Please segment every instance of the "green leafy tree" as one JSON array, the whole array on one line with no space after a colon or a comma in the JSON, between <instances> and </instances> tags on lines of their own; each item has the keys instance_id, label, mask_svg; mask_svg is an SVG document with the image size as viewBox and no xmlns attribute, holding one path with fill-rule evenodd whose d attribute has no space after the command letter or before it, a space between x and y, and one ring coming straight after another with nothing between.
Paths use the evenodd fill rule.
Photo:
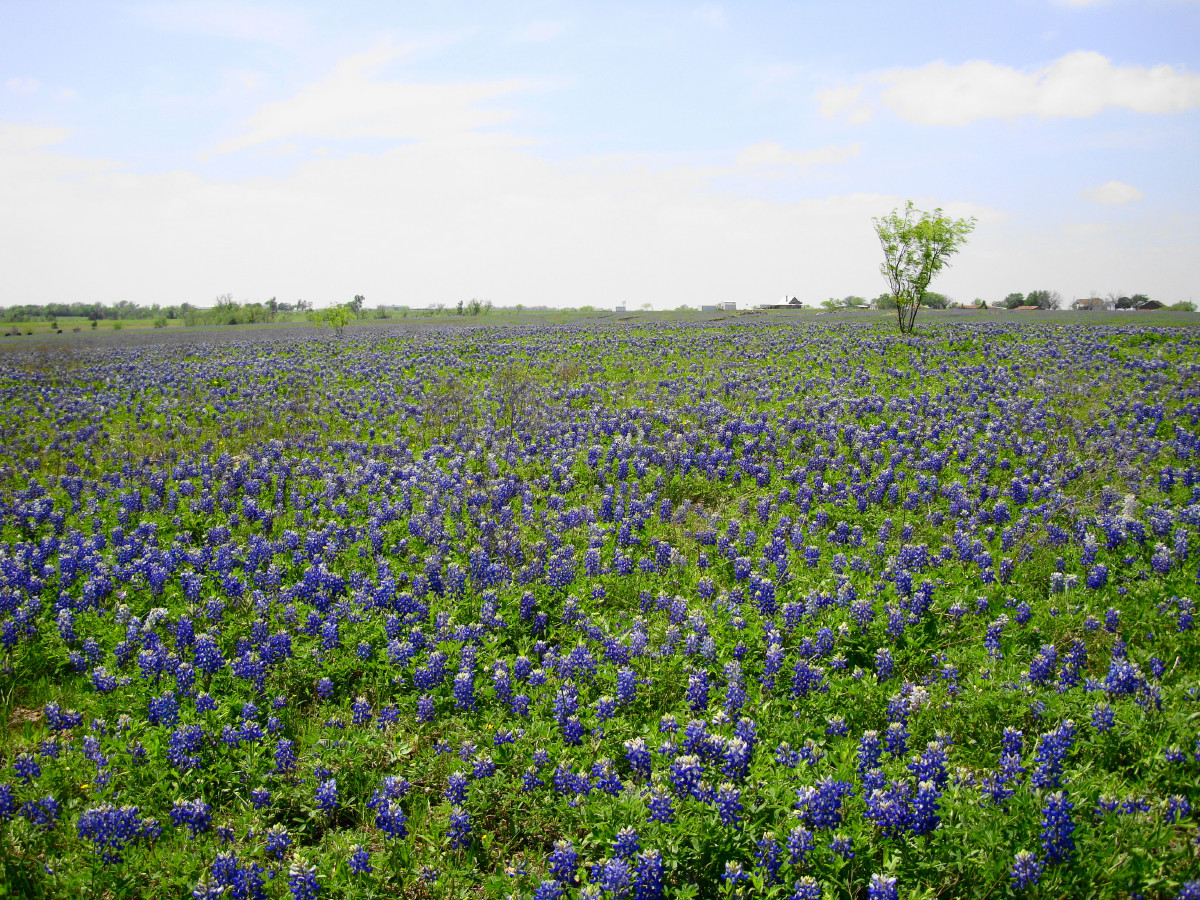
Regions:
<instances>
[{"instance_id":1,"label":"green leafy tree","mask_svg":"<svg viewBox=\"0 0 1200 900\"><path fill-rule=\"evenodd\" d=\"M926 291L922 295L920 301L920 305L928 308L943 309L948 308L950 301L945 295L936 292Z\"/></svg>"},{"instance_id":2,"label":"green leafy tree","mask_svg":"<svg viewBox=\"0 0 1200 900\"><path fill-rule=\"evenodd\" d=\"M352 321L355 316L351 304L341 304L321 310L309 310L308 319L318 327L331 327L339 340L343 335L345 327Z\"/></svg>"},{"instance_id":3,"label":"green leafy tree","mask_svg":"<svg viewBox=\"0 0 1200 900\"><path fill-rule=\"evenodd\" d=\"M354 296L352 301L348 305L351 309L355 317L361 318L365 299L364 295L359 294Z\"/></svg>"},{"instance_id":4,"label":"green leafy tree","mask_svg":"<svg viewBox=\"0 0 1200 900\"><path fill-rule=\"evenodd\" d=\"M898 325L901 333L908 334L914 330L917 311L932 279L949 263L949 257L958 252L975 226L976 218L953 219L944 215L941 207L930 212L918 211L909 200L902 212L894 209L890 215L873 220L885 257L880 269L897 304Z\"/></svg>"},{"instance_id":5,"label":"green leafy tree","mask_svg":"<svg viewBox=\"0 0 1200 900\"><path fill-rule=\"evenodd\" d=\"M1041 309L1058 309L1061 303L1061 296L1057 291L1041 290L1037 290L1027 293L1024 305L1035 306Z\"/></svg>"},{"instance_id":6,"label":"green leafy tree","mask_svg":"<svg viewBox=\"0 0 1200 900\"><path fill-rule=\"evenodd\" d=\"M1025 294L1018 292L1014 292L1007 295L1002 302L1001 305L1009 309L1013 309L1024 304L1025 300Z\"/></svg>"}]
</instances>

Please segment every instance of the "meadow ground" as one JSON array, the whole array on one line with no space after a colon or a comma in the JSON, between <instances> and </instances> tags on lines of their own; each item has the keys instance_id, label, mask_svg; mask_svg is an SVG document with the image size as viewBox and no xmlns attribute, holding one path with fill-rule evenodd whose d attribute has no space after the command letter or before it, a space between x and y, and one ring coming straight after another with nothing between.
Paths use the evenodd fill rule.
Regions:
<instances>
[{"instance_id":1,"label":"meadow ground","mask_svg":"<svg viewBox=\"0 0 1200 900\"><path fill-rule=\"evenodd\" d=\"M681 314L382 322L350 327L342 341L303 325L201 331L188 328L3 338L0 357L0 895L31 897L709 897L1200 897L1195 805L1200 804L1200 654L1193 614L1200 573L1200 331L1196 314L944 312L924 315L917 336L897 336L886 313Z\"/></svg>"}]
</instances>

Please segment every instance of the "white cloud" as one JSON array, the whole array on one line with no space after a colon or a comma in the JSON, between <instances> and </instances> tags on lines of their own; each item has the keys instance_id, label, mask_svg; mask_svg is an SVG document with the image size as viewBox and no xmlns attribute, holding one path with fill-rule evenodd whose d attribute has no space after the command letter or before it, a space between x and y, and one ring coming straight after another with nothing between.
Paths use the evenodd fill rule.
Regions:
<instances>
[{"instance_id":1,"label":"white cloud","mask_svg":"<svg viewBox=\"0 0 1200 900\"><path fill-rule=\"evenodd\" d=\"M185 0L181 2L156 3L134 8L134 15L149 26L164 30L194 33L217 37L282 45L294 44L307 36L308 28L299 18L289 12L224 0Z\"/></svg>"},{"instance_id":2,"label":"white cloud","mask_svg":"<svg viewBox=\"0 0 1200 900\"><path fill-rule=\"evenodd\" d=\"M847 113L849 121L853 124L861 124L869 120L872 114L871 107L861 101L864 90L864 85L841 85L819 91L814 96L820 107L820 115L824 118L834 118L843 113Z\"/></svg>"},{"instance_id":3,"label":"white cloud","mask_svg":"<svg viewBox=\"0 0 1200 900\"><path fill-rule=\"evenodd\" d=\"M1143 199L1145 194L1137 188L1116 180L1111 180L1101 185L1087 190L1082 194L1083 198L1097 203L1109 205L1123 205Z\"/></svg>"},{"instance_id":4,"label":"white cloud","mask_svg":"<svg viewBox=\"0 0 1200 900\"><path fill-rule=\"evenodd\" d=\"M0 242L10 263L0 286L0 304L74 297L204 303L227 289L246 297L335 300L363 292L372 303L452 303L460 297L486 296L499 303L608 304L619 298L665 306L735 297L745 303L770 300L783 289L812 300L875 288L877 243L869 220L901 202L895 197L861 193L778 203L715 190L705 169L655 165L634 156L545 161L506 135L470 132L404 144L379 154L301 160L283 176L236 181L204 178L188 172L136 175L77 160L76 166L93 170L82 177L62 178L50 167L32 176L29 167L8 175L8 155L0 151ZM37 146L55 135L25 133L16 142L24 147Z\"/></svg>"},{"instance_id":5,"label":"white cloud","mask_svg":"<svg viewBox=\"0 0 1200 900\"><path fill-rule=\"evenodd\" d=\"M737 157L737 165L747 167L791 167L806 168L816 165L841 163L858 155L861 151L863 145L860 141L850 145L830 145L807 151L787 151L779 143L769 142L748 146Z\"/></svg>"},{"instance_id":6,"label":"white cloud","mask_svg":"<svg viewBox=\"0 0 1200 900\"><path fill-rule=\"evenodd\" d=\"M918 68L890 70L868 76L859 83L828 89L815 95L825 116L832 117L846 111L861 116L862 106L853 105L868 87L882 88L879 94L866 102L884 105L905 119L924 125L964 125L983 118L1011 118L1026 115L1042 117L1090 117L1107 108L1122 108L1149 114L1175 113L1200 106L1200 75L1170 66L1118 66L1097 52L1079 51L1066 55L1038 70L1022 70L978 59L954 66L940 60Z\"/></svg>"},{"instance_id":7,"label":"white cloud","mask_svg":"<svg viewBox=\"0 0 1200 900\"><path fill-rule=\"evenodd\" d=\"M77 158L48 149L70 137L72 129L61 127L22 125L11 123L0 123L0 209L4 209L7 217L17 216L13 221L14 227L19 227L19 211L25 201L35 193L39 184L55 184L58 179L96 174L117 169L119 164L113 160Z\"/></svg>"},{"instance_id":8,"label":"white cloud","mask_svg":"<svg viewBox=\"0 0 1200 900\"><path fill-rule=\"evenodd\" d=\"M306 136L330 139L386 138L401 140L424 139L461 134L506 120L512 114L506 109L482 108L478 105L527 86L518 81L447 84L423 84L377 81L372 78L382 66L405 55L412 47L395 48L386 42L367 52L341 61L333 75L322 83L311 85L290 99L265 104L245 122L247 132L219 143L216 153L233 152L276 140Z\"/></svg>"},{"instance_id":9,"label":"white cloud","mask_svg":"<svg viewBox=\"0 0 1200 900\"><path fill-rule=\"evenodd\" d=\"M21 125L10 123L0 123L0 151L8 154L28 152L64 141L71 133L71 129L63 127Z\"/></svg>"}]
</instances>

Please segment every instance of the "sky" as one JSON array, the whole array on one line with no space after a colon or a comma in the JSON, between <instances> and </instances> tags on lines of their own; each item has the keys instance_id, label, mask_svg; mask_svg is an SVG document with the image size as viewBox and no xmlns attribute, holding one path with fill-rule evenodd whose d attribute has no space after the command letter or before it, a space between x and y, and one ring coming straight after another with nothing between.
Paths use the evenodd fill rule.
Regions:
<instances>
[{"instance_id":1,"label":"sky","mask_svg":"<svg viewBox=\"0 0 1200 900\"><path fill-rule=\"evenodd\" d=\"M990 3L740 2L287 3L0 0L0 305L84 301L211 305L219 293L250 301L306 299L321 307L363 294L367 303L421 307L475 297L503 305L674 307L732 300L742 304L882 293L881 252L872 221L907 202L978 221L968 243L930 287L964 303L1046 288L1070 298L1140 292L1168 303L1200 297L1200 6L1196 0L1022 0Z\"/></svg>"}]
</instances>

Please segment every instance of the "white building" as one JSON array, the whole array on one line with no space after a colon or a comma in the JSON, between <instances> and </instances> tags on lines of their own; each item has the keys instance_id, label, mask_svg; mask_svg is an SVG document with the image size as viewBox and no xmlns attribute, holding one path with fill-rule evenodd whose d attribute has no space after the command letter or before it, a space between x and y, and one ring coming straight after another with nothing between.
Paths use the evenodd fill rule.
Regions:
<instances>
[{"instance_id":1,"label":"white building","mask_svg":"<svg viewBox=\"0 0 1200 900\"><path fill-rule=\"evenodd\" d=\"M722 311L736 311L736 301L723 301L718 304Z\"/></svg>"}]
</instances>

